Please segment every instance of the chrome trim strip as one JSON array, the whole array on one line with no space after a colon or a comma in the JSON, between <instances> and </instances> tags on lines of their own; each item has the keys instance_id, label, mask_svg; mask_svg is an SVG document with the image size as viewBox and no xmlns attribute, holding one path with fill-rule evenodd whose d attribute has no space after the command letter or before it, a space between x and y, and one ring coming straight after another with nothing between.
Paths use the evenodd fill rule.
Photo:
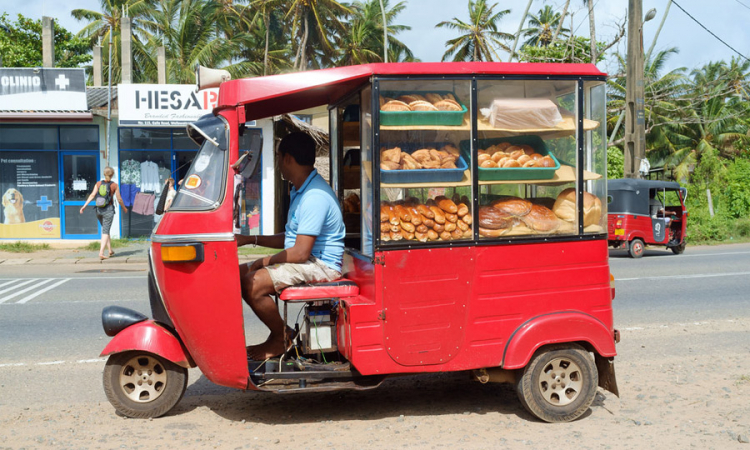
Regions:
<instances>
[{"instance_id":1,"label":"chrome trim strip","mask_svg":"<svg viewBox=\"0 0 750 450\"><path fill-rule=\"evenodd\" d=\"M196 242L235 241L234 233L197 233L195 234L177 234L173 235L153 234L151 237L152 242L161 243L175 243Z\"/></svg>"}]
</instances>

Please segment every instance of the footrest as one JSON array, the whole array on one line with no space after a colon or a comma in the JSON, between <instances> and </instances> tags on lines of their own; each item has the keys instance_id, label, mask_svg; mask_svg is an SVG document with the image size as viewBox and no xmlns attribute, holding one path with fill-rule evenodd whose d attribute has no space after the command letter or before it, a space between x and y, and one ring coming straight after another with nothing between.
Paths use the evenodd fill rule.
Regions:
<instances>
[{"instance_id":1,"label":"footrest","mask_svg":"<svg viewBox=\"0 0 750 450\"><path fill-rule=\"evenodd\" d=\"M291 286L282 290L279 295L279 299L283 301L311 301L328 299L333 298L340 298L357 296L359 293L359 288L353 281L345 279L334 280L336 281L311 284Z\"/></svg>"}]
</instances>

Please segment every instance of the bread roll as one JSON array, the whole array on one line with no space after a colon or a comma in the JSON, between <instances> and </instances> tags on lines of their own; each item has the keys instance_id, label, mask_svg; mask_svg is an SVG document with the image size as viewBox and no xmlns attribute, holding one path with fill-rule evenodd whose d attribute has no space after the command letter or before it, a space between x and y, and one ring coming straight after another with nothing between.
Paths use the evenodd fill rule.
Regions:
<instances>
[{"instance_id":1,"label":"bread roll","mask_svg":"<svg viewBox=\"0 0 750 450\"><path fill-rule=\"evenodd\" d=\"M381 203L380 218L381 222L388 222L389 220L389 205L388 205L384 203L382 205Z\"/></svg>"},{"instance_id":2,"label":"bread roll","mask_svg":"<svg viewBox=\"0 0 750 450\"><path fill-rule=\"evenodd\" d=\"M505 212L511 216L520 217L526 215L531 210L532 204L527 200L516 197L506 196L492 202L490 206Z\"/></svg>"},{"instance_id":3,"label":"bread roll","mask_svg":"<svg viewBox=\"0 0 750 450\"><path fill-rule=\"evenodd\" d=\"M461 220L468 225L471 225L473 221L473 218L471 214L466 214L465 216L461 217Z\"/></svg>"},{"instance_id":4,"label":"bread roll","mask_svg":"<svg viewBox=\"0 0 750 450\"><path fill-rule=\"evenodd\" d=\"M445 226L445 231L450 232L454 232L452 231L456 230L457 226L455 222L446 222Z\"/></svg>"},{"instance_id":5,"label":"bread roll","mask_svg":"<svg viewBox=\"0 0 750 450\"><path fill-rule=\"evenodd\" d=\"M480 167L483 168L497 168L497 164L493 161L490 159L480 163Z\"/></svg>"},{"instance_id":6,"label":"bread roll","mask_svg":"<svg viewBox=\"0 0 750 450\"><path fill-rule=\"evenodd\" d=\"M545 156L538 160L537 167L555 167L556 165L554 160L549 156Z\"/></svg>"},{"instance_id":7,"label":"bread roll","mask_svg":"<svg viewBox=\"0 0 750 450\"><path fill-rule=\"evenodd\" d=\"M523 166L525 164L530 161L533 161L531 157L525 154L521 156L517 159L517 161L518 163Z\"/></svg>"},{"instance_id":8,"label":"bread roll","mask_svg":"<svg viewBox=\"0 0 750 450\"><path fill-rule=\"evenodd\" d=\"M473 232L471 228L469 228L469 229L463 232L462 237L465 238L473 238Z\"/></svg>"},{"instance_id":9,"label":"bread roll","mask_svg":"<svg viewBox=\"0 0 750 450\"><path fill-rule=\"evenodd\" d=\"M462 217L469 213L469 209L467 205L464 203L460 203L456 206L458 207L457 214L460 217Z\"/></svg>"},{"instance_id":10,"label":"bread roll","mask_svg":"<svg viewBox=\"0 0 750 450\"><path fill-rule=\"evenodd\" d=\"M445 232L445 225L443 224L436 223L432 229L438 233L442 233L444 230Z\"/></svg>"},{"instance_id":11,"label":"bread roll","mask_svg":"<svg viewBox=\"0 0 750 450\"><path fill-rule=\"evenodd\" d=\"M409 212L411 216L411 223L417 226L422 224L422 216L416 208L412 206L405 206Z\"/></svg>"},{"instance_id":12,"label":"bread roll","mask_svg":"<svg viewBox=\"0 0 750 450\"><path fill-rule=\"evenodd\" d=\"M429 207L423 204L419 204L418 206L417 204L417 210L426 218L430 219L434 219L435 215L434 214L430 209Z\"/></svg>"},{"instance_id":13,"label":"bread roll","mask_svg":"<svg viewBox=\"0 0 750 450\"><path fill-rule=\"evenodd\" d=\"M416 228L415 227L411 222L403 221L401 223L401 228L405 231L411 233L413 233L414 232Z\"/></svg>"},{"instance_id":14,"label":"bread roll","mask_svg":"<svg viewBox=\"0 0 750 450\"><path fill-rule=\"evenodd\" d=\"M415 228L415 234L416 232L421 233L427 233L428 229L428 227L423 224L421 224Z\"/></svg>"},{"instance_id":15,"label":"bread roll","mask_svg":"<svg viewBox=\"0 0 750 450\"><path fill-rule=\"evenodd\" d=\"M427 232L423 232L415 231L414 235L415 235L416 240L420 241L421 242L426 242L428 241L428 237Z\"/></svg>"},{"instance_id":16,"label":"bread roll","mask_svg":"<svg viewBox=\"0 0 750 450\"><path fill-rule=\"evenodd\" d=\"M391 232L390 234L392 242L393 241L399 241L403 239L404 237L401 231L397 231L399 232Z\"/></svg>"},{"instance_id":17,"label":"bread roll","mask_svg":"<svg viewBox=\"0 0 750 450\"><path fill-rule=\"evenodd\" d=\"M435 225L435 221L432 219L427 218L423 216L422 217L422 223L429 229L433 228Z\"/></svg>"},{"instance_id":18,"label":"bread roll","mask_svg":"<svg viewBox=\"0 0 750 450\"><path fill-rule=\"evenodd\" d=\"M413 232L409 232L405 230L403 232L402 230L403 238L406 240L415 240L415 235Z\"/></svg>"},{"instance_id":19,"label":"bread roll","mask_svg":"<svg viewBox=\"0 0 750 450\"><path fill-rule=\"evenodd\" d=\"M452 238L452 236L450 232L444 231L439 235L441 240L451 240Z\"/></svg>"},{"instance_id":20,"label":"bread roll","mask_svg":"<svg viewBox=\"0 0 750 450\"><path fill-rule=\"evenodd\" d=\"M559 225L559 218L550 210L543 206L534 204L529 213L521 218L522 222L529 228L540 233L550 233L558 229Z\"/></svg>"},{"instance_id":21,"label":"bread roll","mask_svg":"<svg viewBox=\"0 0 750 450\"><path fill-rule=\"evenodd\" d=\"M458 228L451 232L451 238L455 240L460 239L463 237L463 231Z\"/></svg>"},{"instance_id":22,"label":"bread roll","mask_svg":"<svg viewBox=\"0 0 750 450\"><path fill-rule=\"evenodd\" d=\"M465 231L469 229L470 228L468 224L467 224L462 220L458 220L456 223L457 227L463 231Z\"/></svg>"},{"instance_id":23,"label":"bread roll","mask_svg":"<svg viewBox=\"0 0 750 450\"><path fill-rule=\"evenodd\" d=\"M438 110L443 111L462 111L462 108L457 102L449 100L443 100L438 102L434 103L434 105Z\"/></svg>"},{"instance_id":24,"label":"bread roll","mask_svg":"<svg viewBox=\"0 0 750 450\"><path fill-rule=\"evenodd\" d=\"M392 161L382 161L380 165L381 170L399 170L400 168L400 164Z\"/></svg>"},{"instance_id":25,"label":"bread roll","mask_svg":"<svg viewBox=\"0 0 750 450\"><path fill-rule=\"evenodd\" d=\"M430 210L434 213L434 219L436 223L440 224L444 224L446 220L445 218L444 211L440 208L436 206L430 206Z\"/></svg>"},{"instance_id":26,"label":"bread roll","mask_svg":"<svg viewBox=\"0 0 750 450\"><path fill-rule=\"evenodd\" d=\"M389 206L388 212L389 216L389 222L393 225L400 225L400 219L393 206Z\"/></svg>"},{"instance_id":27,"label":"bread roll","mask_svg":"<svg viewBox=\"0 0 750 450\"><path fill-rule=\"evenodd\" d=\"M446 213L445 215L447 223L455 223L458 219L458 215L456 214Z\"/></svg>"},{"instance_id":28,"label":"bread roll","mask_svg":"<svg viewBox=\"0 0 750 450\"><path fill-rule=\"evenodd\" d=\"M381 106L381 110L386 112L401 111L411 111L409 105L401 101L396 100L392 100L387 102Z\"/></svg>"},{"instance_id":29,"label":"bread roll","mask_svg":"<svg viewBox=\"0 0 750 450\"><path fill-rule=\"evenodd\" d=\"M521 167L521 164L517 161L512 159L508 159L510 160L507 160L503 163L502 168L517 168Z\"/></svg>"},{"instance_id":30,"label":"bread roll","mask_svg":"<svg viewBox=\"0 0 750 450\"><path fill-rule=\"evenodd\" d=\"M438 240L439 238L439 234L434 230L431 229L427 231L427 234L428 240L433 241Z\"/></svg>"}]
</instances>

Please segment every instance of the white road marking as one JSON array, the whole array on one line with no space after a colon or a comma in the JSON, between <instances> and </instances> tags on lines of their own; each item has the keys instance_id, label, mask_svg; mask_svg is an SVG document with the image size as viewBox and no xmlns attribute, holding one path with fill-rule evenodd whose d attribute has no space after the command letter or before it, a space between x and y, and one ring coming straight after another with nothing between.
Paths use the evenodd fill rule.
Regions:
<instances>
[{"instance_id":1,"label":"white road marking","mask_svg":"<svg viewBox=\"0 0 750 450\"><path fill-rule=\"evenodd\" d=\"M40 295L44 294L44 293L61 285L70 280L70 278L66 278L59 281L51 285L20 300L15 303L23 304ZM0 303L4 302L0 299Z\"/></svg>"},{"instance_id":2,"label":"white road marking","mask_svg":"<svg viewBox=\"0 0 750 450\"><path fill-rule=\"evenodd\" d=\"M50 279L45 279L40 282L25 289L16 292L3 298L0 298L0 304L1 304L9 300L27 292L38 288L45 284L50 282L54 280L54 278L48 278Z\"/></svg>"},{"instance_id":3,"label":"white road marking","mask_svg":"<svg viewBox=\"0 0 750 450\"><path fill-rule=\"evenodd\" d=\"M2 284L0 284L0 288L1 287L8 285L17 281L19 280L17 279L11 279L11 280Z\"/></svg>"},{"instance_id":4,"label":"white road marking","mask_svg":"<svg viewBox=\"0 0 750 450\"><path fill-rule=\"evenodd\" d=\"M73 361L67 361L61 360L44 362L30 363L6 363L0 364L0 368L13 367L20 367L32 365L35 366L46 366L68 364L83 364L98 363L102 363L106 362L106 359L100 358L94 359L88 359Z\"/></svg>"},{"instance_id":5,"label":"white road marking","mask_svg":"<svg viewBox=\"0 0 750 450\"><path fill-rule=\"evenodd\" d=\"M146 278L147 275L144 271L144 274L140 276L113 276L105 277L85 276L79 277L69 274L71 279L90 279L101 280L124 279L139 279ZM0 281L5 280L12 280L7 283L0 285L0 287L4 286L5 284L9 284L15 281L22 280L25 278L0 278Z\"/></svg>"},{"instance_id":6,"label":"white road marking","mask_svg":"<svg viewBox=\"0 0 750 450\"><path fill-rule=\"evenodd\" d=\"M56 365L63 364L66 362L65 361L59 361L55 361L47 362L37 363L34 365Z\"/></svg>"},{"instance_id":7,"label":"white road marking","mask_svg":"<svg viewBox=\"0 0 750 450\"><path fill-rule=\"evenodd\" d=\"M5 364L0 364L0 368L7 367L13 367L24 366L27 364L23 363L9 363Z\"/></svg>"},{"instance_id":8,"label":"white road marking","mask_svg":"<svg viewBox=\"0 0 750 450\"><path fill-rule=\"evenodd\" d=\"M649 277L621 278L616 278L615 282L629 281L646 280L682 279L705 278L721 277L734 276L745 276L750 275L750 272L735 272L733 273L700 274L680 275L659 276Z\"/></svg>"},{"instance_id":9,"label":"white road marking","mask_svg":"<svg viewBox=\"0 0 750 450\"><path fill-rule=\"evenodd\" d=\"M0 291L0 294L11 291L17 288L33 282L39 279L37 278L33 278L25 281L21 283Z\"/></svg>"}]
</instances>

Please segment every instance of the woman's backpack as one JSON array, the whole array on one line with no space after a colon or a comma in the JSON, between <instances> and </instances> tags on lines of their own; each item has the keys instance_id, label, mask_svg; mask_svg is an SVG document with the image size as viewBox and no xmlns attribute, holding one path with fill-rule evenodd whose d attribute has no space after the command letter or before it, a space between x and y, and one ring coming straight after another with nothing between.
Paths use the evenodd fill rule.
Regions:
<instances>
[{"instance_id":1,"label":"woman's backpack","mask_svg":"<svg viewBox=\"0 0 750 450\"><path fill-rule=\"evenodd\" d=\"M99 187L96 192L95 201L95 206L101 208L108 206L111 202L111 191L110 186L112 182L101 181Z\"/></svg>"}]
</instances>

